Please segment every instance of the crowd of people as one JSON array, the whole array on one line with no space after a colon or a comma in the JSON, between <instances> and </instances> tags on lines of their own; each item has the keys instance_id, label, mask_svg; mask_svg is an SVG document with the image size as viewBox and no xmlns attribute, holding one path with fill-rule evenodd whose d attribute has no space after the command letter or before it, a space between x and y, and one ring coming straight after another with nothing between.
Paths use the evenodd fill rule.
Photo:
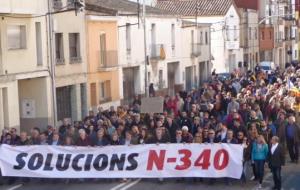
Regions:
<instances>
[{"instance_id":1,"label":"crowd of people","mask_svg":"<svg viewBox=\"0 0 300 190\"><path fill-rule=\"evenodd\" d=\"M201 87L188 91L177 92L175 96L165 96L163 113L155 114L140 114L141 100L137 95L130 106L111 107L110 110L103 110L100 106L97 112L90 111L88 116L82 121L70 123L68 119L63 119L63 124L59 127L48 126L45 131L38 127L32 128L29 134L22 130L18 136L16 129L4 129L1 138L1 144L18 145L39 145L92 146L131 145L157 143L224 143L241 144L244 148L244 166L252 165L253 171L253 179L258 181L261 187L264 174L264 167L274 145L280 143L288 152L292 163L298 163L299 155L300 131L299 125L300 98L299 94L300 84L300 65L290 65L281 72L278 68L268 75L257 66L253 72L249 71L245 73L234 71L228 79L222 79L213 71L211 80L205 83ZM150 95L154 96L155 92L152 87ZM245 172L241 178L246 181Z\"/></svg>"}]
</instances>

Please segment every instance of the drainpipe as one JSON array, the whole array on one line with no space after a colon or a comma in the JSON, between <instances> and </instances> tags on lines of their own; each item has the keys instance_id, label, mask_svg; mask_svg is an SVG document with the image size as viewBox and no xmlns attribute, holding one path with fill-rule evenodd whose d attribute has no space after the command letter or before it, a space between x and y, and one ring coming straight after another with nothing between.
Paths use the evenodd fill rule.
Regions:
<instances>
[{"instance_id":1,"label":"drainpipe","mask_svg":"<svg viewBox=\"0 0 300 190\"><path fill-rule=\"evenodd\" d=\"M49 47L50 47L49 51L50 55L49 59L50 63L50 67L51 81L52 91L53 115L53 123L54 127L57 127L57 109L56 94L55 71L54 56L53 52L54 52L53 40L54 36L53 25L53 19L51 11L52 11L52 5L51 0L47 0L48 2L48 18L49 36Z\"/></svg>"}]
</instances>

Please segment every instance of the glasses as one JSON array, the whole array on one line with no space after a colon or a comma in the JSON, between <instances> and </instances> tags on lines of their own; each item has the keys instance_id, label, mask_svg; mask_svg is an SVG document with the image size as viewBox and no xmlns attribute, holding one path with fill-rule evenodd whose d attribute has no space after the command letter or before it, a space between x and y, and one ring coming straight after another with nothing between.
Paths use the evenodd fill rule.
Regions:
<instances>
[{"instance_id":1,"label":"glasses","mask_svg":"<svg viewBox=\"0 0 300 190\"><path fill-rule=\"evenodd\" d=\"M209 133L210 135L214 135L214 133Z\"/></svg>"}]
</instances>

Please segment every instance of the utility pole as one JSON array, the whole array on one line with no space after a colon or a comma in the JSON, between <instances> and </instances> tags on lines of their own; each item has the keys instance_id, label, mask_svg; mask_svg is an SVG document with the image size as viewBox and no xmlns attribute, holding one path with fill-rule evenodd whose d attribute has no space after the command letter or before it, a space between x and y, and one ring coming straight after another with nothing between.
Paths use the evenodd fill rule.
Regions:
<instances>
[{"instance_id":1,"label":"utility pole","mask_svg":"<svg viewBox=\"0 0 300 190\"><path fill-rule=\"evenodd\" d=\"M53 123L54 127L57 127L57 106L56 91L55 74L54 52L53 40L54 36L53 26L52 7L52 1L50 0L48 0L48 18L49 36L49 51L50 57L49 55L50 67L51 81L52 91L53 115Z\"/></svg>"},{"instance_id":2,"label":"utility pole","mask_svg":"<svg viewBox=\"0 0 300 190\"><path fill-rule=\"evenodd\" d=\"M144 57L145 61L144 59L145 73L145 96L148 97L149 97L148 87L148 83L147 74L148 76L147 67L148 60L147 51L147 43L146 36L147 38L146 33L146 2L147 1L143 0L143 22L144 38Z\"/></svg>"}]
</instances>

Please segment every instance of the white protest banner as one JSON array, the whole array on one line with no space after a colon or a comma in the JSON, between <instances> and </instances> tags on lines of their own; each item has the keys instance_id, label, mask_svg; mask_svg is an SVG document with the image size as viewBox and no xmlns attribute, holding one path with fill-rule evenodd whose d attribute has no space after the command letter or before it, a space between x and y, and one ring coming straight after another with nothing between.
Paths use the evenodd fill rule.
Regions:
<instances>
[{"instance_id":1,"label":"white protest banner","mask_svg":"<svg viewBox=\"0 0 300 190\"><path fill-rule=\"evenodd\" d=\"M0 150L0 165L3 176L35 177L44 178L160 178L183 177L208 177L213 178L228 177L240 179L243 167L242 163L243 155L243 148L241 145L225 144L162 144L158 145L154 144L148 145L114 146L96 147L78 147L56 146L39 145L31 146L17 146L1 145Z\"/></svg>"}]
</instances>

